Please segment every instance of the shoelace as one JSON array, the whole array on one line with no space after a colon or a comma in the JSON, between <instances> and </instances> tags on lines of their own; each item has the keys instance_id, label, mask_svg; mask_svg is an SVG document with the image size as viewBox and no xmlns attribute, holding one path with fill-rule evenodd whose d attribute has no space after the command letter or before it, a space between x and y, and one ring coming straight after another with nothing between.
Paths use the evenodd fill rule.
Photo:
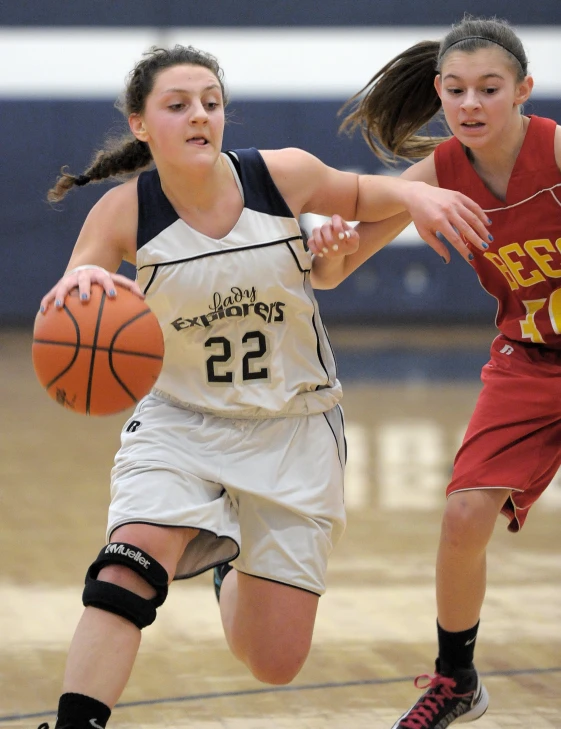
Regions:
<instances>
[{"instance_id":1,"label":"shoelace","mask_svg":"<svg viewBox=\"0 0 561 729\"><path fill-rule=\"evenodd\" d=\"M419 703L400 724L401 729L428 729L429 726L428 722L435 717L437 713L447 699L460 698L467 696L472 692L465 694L456 694L453 690L456 686L456 682L454 679L437 674L433 676L424 674L417 677L414 682L415 687L422 690L428 690L426 694ZM424 679L428 679L426 683L420 683Z\"/></svg>"}]
</instances>

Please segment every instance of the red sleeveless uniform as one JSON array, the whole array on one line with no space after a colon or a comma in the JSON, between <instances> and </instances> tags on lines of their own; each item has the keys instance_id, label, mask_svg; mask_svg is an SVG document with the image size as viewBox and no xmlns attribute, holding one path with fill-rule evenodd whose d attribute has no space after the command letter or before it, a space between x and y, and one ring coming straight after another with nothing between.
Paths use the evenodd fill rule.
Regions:
<instances>
[{"instance_id":1,"label":"red sleeveless uniform","mask_svg":"<svg viewBox=\"0 0 561 729\"><path fill-rule=\"evenodd\" d=\"M509 530L516 531L521 527L530 507L547 486L561 465L561 173L555 161L554 140L557 124L553 120L531 116L524 140L509 181L505 201L498 199L477 175L460 142L454 137L435 149L434 159L439 186L459 191L470 197L486 211L492 221L490 229L494 239L486 253L472 248L473 264L481 284L498 302L496 322L501 333L491 346L491 360L482 370L483 387L463 443L455 459L453 477L446 493L477 488L509 488L512 494L502 509L510 520Z\"/></svg>"}]
</instances>

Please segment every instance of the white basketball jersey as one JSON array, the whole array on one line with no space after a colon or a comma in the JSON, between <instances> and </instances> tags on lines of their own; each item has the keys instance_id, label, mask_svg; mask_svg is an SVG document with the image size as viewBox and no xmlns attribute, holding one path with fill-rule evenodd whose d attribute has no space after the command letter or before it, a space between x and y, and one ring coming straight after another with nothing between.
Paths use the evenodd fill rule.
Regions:
<instances>
[{"instance_id":1,"label":"white basketball jersey","mask_svg":"<svg viewBox=\"0 0 561 729\"><path fill-rule=\"evenodd\" d=\"M274 183L260 152L254 148L225 153L243 197L245 207L230 233L217 240L194 230L180 218L163 192L157 170L141 173L138 180L139 223L138 230L137 277L147 302L159 320L166 341L163 366L154 393L191 408L233 418L260 418L313 414L331 409L343 395L336 375L335 360L310 283L311 255L306 249L300 227Z\"/></svg>"}]
</instances>

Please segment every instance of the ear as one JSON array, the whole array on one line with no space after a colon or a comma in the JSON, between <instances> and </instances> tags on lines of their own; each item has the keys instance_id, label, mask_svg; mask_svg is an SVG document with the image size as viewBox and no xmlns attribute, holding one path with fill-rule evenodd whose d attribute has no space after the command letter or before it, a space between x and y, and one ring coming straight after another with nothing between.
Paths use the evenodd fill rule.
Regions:
<instances>
[{"instance_id":1,"label":"ear","mask_svg":"<svg viewBox=\"0 0 561 729\"><path fill-rule=\"evenodd\" d=\"M437 93L440 99L442 100L442 78L440 74L437 74L434 80L434 86Z\"/></svg>"},{"instance_id":2,"label":"ear","mask_svg":"<svg viewBox=\"0 0 561 729\"><path fill-rule=\"evenodd\" d=\"M144 124L142 117L138 114L131 114L128 119L129 126L134 136L140 141L145 142L149 142L149 135L145 129Z\"/></svg>"},{"instance_id":3,"label":"ear","mask_svg":"<svg viewBox=\"0 0 561 729\"><path fill-rule=\"evenodd\" d=\"M523 104L527 101L530 96L533 89L534 81L532 76L527 76L524 80L517 85L515 96L515 105L519 105Z\"/></svg>"}]
</instances>

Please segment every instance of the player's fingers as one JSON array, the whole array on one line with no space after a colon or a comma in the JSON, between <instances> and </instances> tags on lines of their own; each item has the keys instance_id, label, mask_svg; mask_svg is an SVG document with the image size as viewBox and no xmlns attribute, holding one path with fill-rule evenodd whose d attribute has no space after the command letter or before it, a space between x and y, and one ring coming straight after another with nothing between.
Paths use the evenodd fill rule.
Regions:
<instances>
[{"instance_id":1,"label":"player's fingers","mask_svg":"<svg viewBox=\"0 0 561 729\"><path fill-rule=\"evenodd\" d=\"M450 261L450 252L447 246L448 242L444 235L438 231L434 234L434 238L430 238L427 242L428 244L443 259L444 263L448 264Z\"/></svg>"},{"instance_id":2,"label":"player's fingers","mask_svg":"<svg viewBox=\"0 0 561 729\"><path fill-rule=\"evenodd\" d=\"M322 255L321 251L324 246L320 228L316 226L312 231L307 241L308 248L312 254L318 255Z\"/></svg>"},{"instance_id":3,"label":"player's fingers","mask_svg":"<svg viewBox=\"0 0 561 729\"><path fill-rule=\"evenodd\" d=\"M449 242L443 234L438 231L434 232L429 228L415 223L416 230L421 238L425 242L443 259L445 263L449 263L450 259L450 253L446 245Z\"/></svg>"},{"instance_id":4,"label":"player's fingers","mask_svg":"<svg viewBox=\"0 0 561 729\"><path fill-rule=\"evenodd\" d=\"M339 245L349 237L346 234L346 227L348 228L346 221L339 215L336 214L332 216L330 227L331 239L328 243L330 248L336 253L339 249Z\"/></svg>"},{"instance_id":5,"label":"player's fingers","mask_svg":"<svg viewBox=\"0 0 561 729\"><path fill-rule=\"evenodd\" d=\"M470 198L460 193L459 194L464 206L476 217L478 222L477 229L485 241L489 233L487 226L491 225L492 221L487 213L476 203Z\"/></svg>"},{"instance_id":6,"label":"player's fingers","mask_svg":"<svg viewBox=\"0 0 561 729\"><path fill-rule=\"evenodd\" d=\"M76 274L65 275L54 287L54 302L55 308L60 309L64 307L65 300L70 291L78 286L78 278Z\"/></svg>"},{"instance_id":7,"label":"player's fingers","mask_svg":"<svg viewBox=\"0 0 561 729\"><path fill-rule=\"evenodd\" d=\"M354 245L359 242L360 238L358 232L352 226L348 226L347 228L338 235L339 240L346 244L350 243Z\"/></svg>"},{"instance_id":8,"label":"player's fingers","mask_svg":"<svg viewBox=\"0 0 561 729\"><path fill-rule=\"evenodd\" d=\"M322 252L325 254L329 253L330 249L337 245L336 240L337 234L334 229L334 225L332 220L329 220L321 226L321 229L323 244Z\"/></svg>"},{"instance_id":9,"label":"player's fingers","mask_svg":"<svg viewBox=\"0 0 561 729\"><path fill-rule=\"evenodd\" d=\"M55 295L56 287L54 287L41 299L39 311L42 314L44 314L52 303L53 303L55 299Z\"/></svg>"},{"instance_id":10,"label":"player's fingers","mask_svg":"<svg viewBox=\"0 0 561 729\"><path fill-rule=\"evenodd\" d=\"M459 230L454 226L449 224L443 226L443 230L441 231L439 236L448 243L469 263L473 260L474 256L466 243L466 239L461 237Z\"/></svg>"},{"instance_id":11,"label":"player's fingers","mask_svg":"<svg viewBox=\"0 0 561 729\"><path fill-rule=\"evenodd\" d=\"M142 299L144 299L145 295L140 288L136 280L133 280L127 277L120 274L113 274L112 277L114 283L119 285L125 288L138 296Z\"/></svg>"},{"instance_id":12,"label":"player's fingers","mask_svg":"<svg viewBox=\"0 0 561 729\"><path fill-rule=\"evenodd\" d=\"M91 273L92 269L86 269L71 275L77 278L77 282L79 291L79 297L82 302L86 302L90 299L92 278Z\"/></svg>"},{"instance_id":13,"label":"player's fingers","mask_svg":"<svg viewBox=\"0 0 561 729\"><path fill-rule=\"evenodd\" d=\"M445 244L446 238L439 232L434 233L427 229L417 228L418 232L421 237L443 260L446 264L450 262L450 253Z\"/></svg>"},{"instance_id":14,"label":"player's fingers","mask_svg":"<svg viewBox=\"0 0 561 729\"><path fill-rule=\"evenodd\" d=\"M453 225L464 237L466 241L468 241L480 250L487 250L489 247L489 242L493 242L493 237L479 219L479 218L470 211L464 208L458 214L453 216Z\"/></svg>"}]
</instances>

